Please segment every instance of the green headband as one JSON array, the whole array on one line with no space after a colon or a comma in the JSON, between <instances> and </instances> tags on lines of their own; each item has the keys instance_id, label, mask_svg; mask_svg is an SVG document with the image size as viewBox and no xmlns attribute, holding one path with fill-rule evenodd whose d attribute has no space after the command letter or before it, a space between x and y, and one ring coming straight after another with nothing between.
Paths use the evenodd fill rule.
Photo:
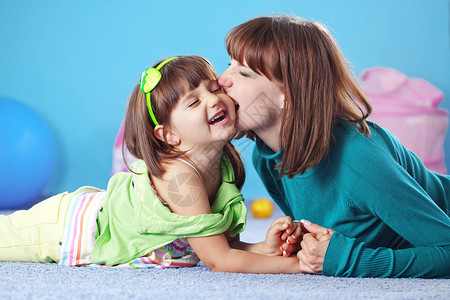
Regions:
<instances>
[{"instance_id":1,"label":"green headband","mask_svg":"<svg viewBox=\"0 0 450 300\"><path fill-rule=\"evenodd\" d=\"M173 57L163 61L155 68L149 68L144 72L142 74L140 83L141 87L141 91L146 95L146 101L149 113L152 120L155 126L159 125L153 112L150 100L150 93L157 85L161 79L162 76L159 70L167 63L173 60L178 57Z\"/></svg>"}]
</instances>

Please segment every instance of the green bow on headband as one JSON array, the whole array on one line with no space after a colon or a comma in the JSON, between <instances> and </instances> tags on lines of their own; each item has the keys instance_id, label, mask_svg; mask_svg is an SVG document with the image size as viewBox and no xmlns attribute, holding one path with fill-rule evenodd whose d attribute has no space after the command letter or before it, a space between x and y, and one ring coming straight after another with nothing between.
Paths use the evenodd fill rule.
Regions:
<instances>
[{"instance_id":1,"label":"green bow on headband","mask_svg":"<svg viewBox=\"0 0 450 300\"><path fill-rule=\"evenodd\" d=\"M178 57L173 57L168 59L167 59L162 62L155 68L149 68L145 71L142 74L140 83L141 87L141 91L146 95L146 101L149 113L152 120L155 126L159 125L154 114L151 104L150 97L150 93L157 85L161 79L162 76L159 70L167 63L173 60Z\"/></svg>"}]
</instances>

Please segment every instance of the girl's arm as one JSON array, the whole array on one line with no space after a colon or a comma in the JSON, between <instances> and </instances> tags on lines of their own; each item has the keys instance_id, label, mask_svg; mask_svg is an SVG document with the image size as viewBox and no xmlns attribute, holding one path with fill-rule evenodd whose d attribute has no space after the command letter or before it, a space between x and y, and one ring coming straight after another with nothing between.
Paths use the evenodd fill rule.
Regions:
<instances>
[{"instance_id":1,"label":"girl's arm","mask_svg":"<svg viewBox=\"0 0 450 300\"><path fill-rule=\"evenodd\" d=\"M300 273L300 267L298 259L295 257L268 256L238 249L232 249L229 244L224 234L210 236L186 238L197 255L207 267L214 271L248 273ZM167 170L162 180L155 180L155 184L160 195L169 205L173 212L181 215L190 216L211 213L211 209L205 186L197 173L191 168L182 163L174 162ZM177 195L183 195L192 196L190 201L179 201L179 198L171 196L169 189L169 184L173 178L180 174L184 174L186 178L189 177L190 185L178 185ZM195 185L195 193L192 195L193 189Z\"/></svg>"},{"instance_id":2,"label":"girl's arm","mask_svg":"<svg viewBox=\"0 0 450 300\"><path fill-rule=\"evenodd\" d=\"M248 273L300 273L300 267L298 259L294 256L290 257L274 256L268 256L254 253L243 250L235 249L230 248L228 242L223 234L205 237L189 238L187 240L195 252L206 266L213 271L225 272Z\"/></svg>"}]
</instances>

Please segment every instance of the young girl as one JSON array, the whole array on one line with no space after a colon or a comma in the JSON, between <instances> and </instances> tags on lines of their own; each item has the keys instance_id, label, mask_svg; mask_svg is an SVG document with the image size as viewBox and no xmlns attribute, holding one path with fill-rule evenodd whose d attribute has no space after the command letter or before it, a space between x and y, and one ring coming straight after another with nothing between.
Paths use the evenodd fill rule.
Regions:
<instances>
[{"instance_id":1,"label":"young girl","mask_svg":"<svg viewBox=\"0 0 450 300\"><path fill-rule=\"evenodd\" d=\"M371 103L358 84L334 40L323 25L311 21L283 16L255 18L234 28L226 36L226 46L231 59L230 67L219 77L219 83L228 95L240 105L237 120L237 129L256 139L256 146L253 153L254 166L272 197L287 215L297 219L306 219L326 227L304 222L309 233L304 234L298 254L302 272L349 277L450 277L450 177L428 171L417 156L408 150L389 132L366 120L371 111ZM325 237L315 234L329 232Z\"/></svg>"},{"instance_id":2,"label":"young girl","mask_svg":"<svg viewBox=\"0 0 450 300\"><path fill-rule=\"evenodd\" d=\"M139 159L131 167L132 173L118 173L111 178L106 191L84 186L72 194L64 193L45 200L27 211L18 211L9 216L0 216L0 260L44 262L51 261L70 266L92 265L146 267L195 266L200 259L213 271L257 273L296 273L301 271L297 257L282 257L280 246L289 234L293 242L300 233L299 227L288 218L277 220L268 232L267 241L252 246L239 242L238 235L245 227L246 210L239 190L244 180L243 165L236 150L228 140L235 134L235 103L221 90L216 81L217 75L209 62L197 56L172 57L146 70L130 97L125 120L125 140L130 152Z\"/></svg>"}]
</instances>

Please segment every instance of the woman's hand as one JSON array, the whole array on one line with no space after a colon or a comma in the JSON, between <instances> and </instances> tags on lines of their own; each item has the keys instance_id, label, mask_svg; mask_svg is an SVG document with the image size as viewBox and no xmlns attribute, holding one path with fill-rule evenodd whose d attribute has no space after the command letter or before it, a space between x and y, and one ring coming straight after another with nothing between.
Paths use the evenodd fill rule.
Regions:
<instances>
[{"instance_id":1,"label":"woman's hand","mask_svg":"<svg viewBox=\"0 0 450 300\"><path fill-rule=\"evenodd\" d=\"M300 268L302 273L322 274L324 258L329 242L334 231L312 223L306 220L302 220L303 226L308 232L307 234L305 231L301 244L301 250L296 254L300 262Z\"/></svg>"}]
</instances>

